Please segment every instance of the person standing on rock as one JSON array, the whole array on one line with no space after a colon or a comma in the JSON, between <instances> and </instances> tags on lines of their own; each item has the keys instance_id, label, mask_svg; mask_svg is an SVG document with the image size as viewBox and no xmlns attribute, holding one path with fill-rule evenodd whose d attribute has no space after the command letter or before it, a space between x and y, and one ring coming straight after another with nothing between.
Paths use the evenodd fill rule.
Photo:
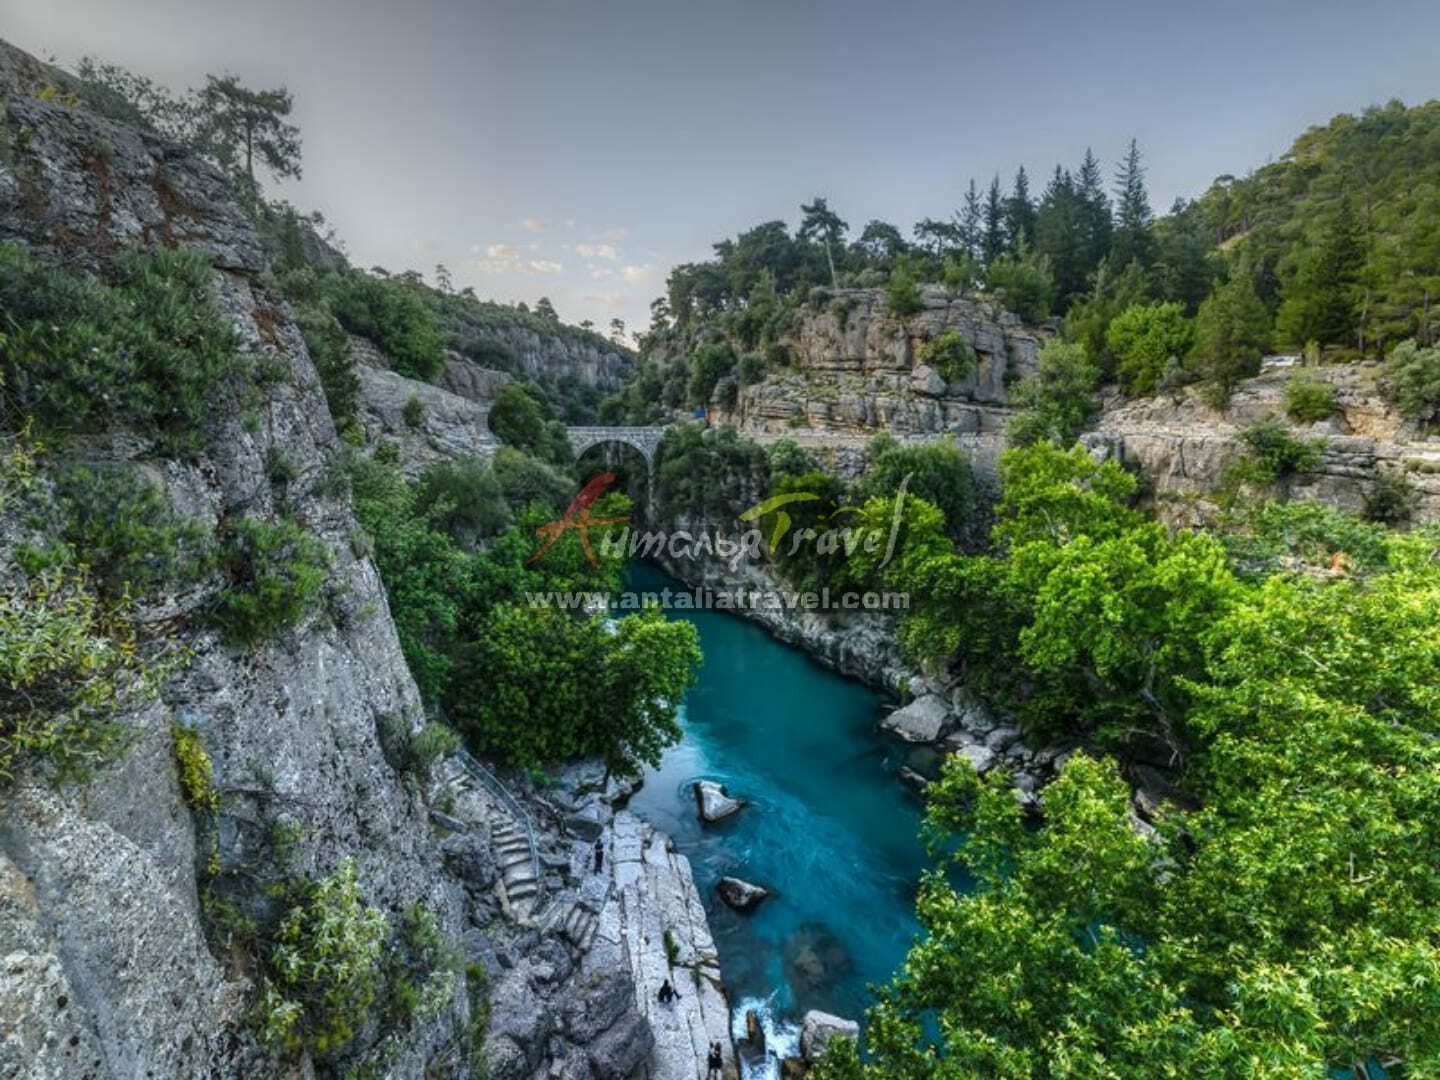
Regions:
<instances>
[{"instance_id":1,"label":"person standing on rock","mask_svg":"<svg viewBox=\"0 0 1440 1080\"><path fill-rule=\"evenodd\" d=\"M660 1003L668 1005L680 998L668 978L664 980L657 994L657 998Z\"/></svg>"},{"instance_id":2,"label":"person standing on rock","mask_svg":"<svg viewBox=\"0 0 1440 1080\"><path fill-rule=\"evenodd\" d=\"M604 855L603 848L603 841L598 837L595 842L593 851L594 865L594 871L598 873L602 872Z\"/></svg>"},{"instance_id":3,"label":"person standing on rock","mask_svg":"<svg viewBox=\"0 0 1440 1080\"><path fill-rule=\"evenodd\" d=\"M707 1059L707 1065L706 1080L712 1080L712 1078L719 1078L723 1080L723 1052L719 1042L712 1042Z\"/></svg>"}]
</instances>

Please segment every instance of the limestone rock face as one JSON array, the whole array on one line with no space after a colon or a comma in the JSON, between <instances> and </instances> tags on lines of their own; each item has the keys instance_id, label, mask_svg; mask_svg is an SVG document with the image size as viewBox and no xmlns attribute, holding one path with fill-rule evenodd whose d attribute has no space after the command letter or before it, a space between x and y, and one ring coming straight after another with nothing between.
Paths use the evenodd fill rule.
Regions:
<instances>
[{"instance_id":1,"label":"limestone rock face","mask_svg":"<svg viewBox=\"0 0 1440 1080\"><path fill-rule=\"evenodd\" d=\"M708 823L715 823L725 819L736 813L744 807L744 801L730 798L722 785L712 781L701 780L694 783L694 792L699 816L702 821Z\"/></svg>"},{"instance_id":2,"label":"limestone rock face","mask_svg":"<svg viewBox=\"0 0 1440 1080\"><path fill-rule=\"evenodd\" d=\"M745 912L753 910L771 895L770 890L735 877L727 876L721 878L717 886L717 891L722 900L734 910Z\"/></svg>"},{"instance_id":3,"label":"limestone rock face","mask_svg":"<svg viewBox=\"0 0 1440 1080\"><path fill-rule=\"evenodd\" d=\"M936 694L927 694L892 712L880 723L882 729L912 743L931 743L940 737L949 715L946 703Z\"/></svg>"},{"instance_id":4,"label":"limestone rock face","mask_svg":"<svg viewBox=\"0 0 1440 1080\"><path fill-rule=\"evenodd\" d=\"M391 371L361 364L354 367L361 387L359 419L368 447L387 441L399 446L401 470L413 479L434 463L470 456L490 457L498 445L488 427L488 407L436 386L403 377ZM406 412L412 398L420 403L418 423L412 423Z\"/></svg>"},{"instance_id":5,"label":"limestone rock face","mask_svg":"<svg viewBox=\"0 0 1440 1080\"><path fill-rule=\"evenodd\" d=\"M828 1044L835 1039L857 1040L859 1036L859 1023L817 1010L810 1010L804 1016L800 1042L802 1058L809 1064L823 1060Z\"/></svg>"}]
</instances>

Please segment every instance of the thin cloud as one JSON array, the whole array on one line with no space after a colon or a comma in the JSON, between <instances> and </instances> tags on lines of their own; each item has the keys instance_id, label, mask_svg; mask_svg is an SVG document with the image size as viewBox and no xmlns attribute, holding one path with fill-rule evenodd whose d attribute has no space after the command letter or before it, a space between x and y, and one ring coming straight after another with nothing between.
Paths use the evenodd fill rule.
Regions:
<instances>
[{"instance_id":1,"label":"thin cloud","mask_svg":"<svg viewBox=\"0 0 1440 1080\"><path fill-rule=\"evenodd\" d=\"M619 257L615 248L609 244L600 244L582 243L575 246L576 253L585 258L597 258L609 261L614 261Z\"/></svg>"},{"instance_id":2,"label":"thin cloud","mask_svg":"<svg viewBox=\"0 0 1440 1080\"><path fill-rule=\"evenodd\" d=\"M497 243L488 245L486 252L487 256L492 259L512 259L518 257L519 249L514 245Z\"/></svg>"},{"instance_id":3,"label":"thin cloud","mask_svg":"<svg viewBox=\"0 0 1440 1080\"><path fill-rule=\"evenodd\" d=\"M654 276L654 269L650 264L645 265L628 265L623 268L622 274L627 283L635 285L647 284Z\"/></svg>"},{"instance_id":4,"label":"thin cloud","mask_svg":"<svg viewBox=\"0 0 1440 1080\"><path fill-rule=\"evenodd\" d=\"M525 217L520 224L523 229L530 232L538 232L543 231L549 227L547 223L540 219L535 217Z\"/></svg>"}]
</instances>

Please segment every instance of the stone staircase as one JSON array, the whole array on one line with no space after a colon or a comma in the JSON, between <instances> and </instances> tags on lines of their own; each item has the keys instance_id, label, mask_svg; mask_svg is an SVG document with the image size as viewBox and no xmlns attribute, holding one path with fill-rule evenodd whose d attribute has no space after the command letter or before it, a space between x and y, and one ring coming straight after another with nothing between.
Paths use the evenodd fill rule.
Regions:
<instances>
[{"instance_id":1,"label":"stone staircase","mask_svg":"<svg viewBox=\"0 0 1440 1080\"><path fill-rule=\"evenodd\" d=\"M518 920L523 921L531 915L539 898L540 882L537 875L533 846L526 832L511 819L497 817L491 821L490 832L491 844L499 866L504 898L511 912Z\"/></svg>"},{"instance_id":2,"label":"stone staircase","mask_svg":"<svg viewBox=\"0 0 1440 1080\"><path fill-rule=\"evenodd\" d=\"M564 918L558 921L559 930L582 954L588 952L598 930L600 921L598 914L581 901L576 901L571 906Z\"/></svg>"},{"instance_id":3,"label":"stone staircase","mask_svg":"<svg viewBox=\"0 0 1440 1080\"><path fill-rule=\"evenodd\" d=\"M524 808L497 777L462 749L447 762L448 774L444 781L460 802L463 796L472 809L470 824L477 829L488 828L490 843L500 871L500 897L503 911L516 922L530 924L537 921L542 889L540 861L532 823Z\"/></svg>"}]
</instances>

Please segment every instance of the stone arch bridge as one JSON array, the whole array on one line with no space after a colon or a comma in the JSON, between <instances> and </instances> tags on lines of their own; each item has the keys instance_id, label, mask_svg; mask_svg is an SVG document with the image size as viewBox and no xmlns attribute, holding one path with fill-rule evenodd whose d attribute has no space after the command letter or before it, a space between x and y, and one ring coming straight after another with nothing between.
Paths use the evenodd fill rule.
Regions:
<instances>
[{"instance_id":1,"label":"stone arch bridge","mask_svg":"<svg viewBox=\"0 0 1440 1080\"><path fill-rule=\"evenodd\" d=\"M643 456L649 469L653 469L657 450L666 430L664 426L645 427L574 426L566 428L571 444L577 458L588 449L604 443L619 443L632 447Z\"/></svg>"}]
</instances>

